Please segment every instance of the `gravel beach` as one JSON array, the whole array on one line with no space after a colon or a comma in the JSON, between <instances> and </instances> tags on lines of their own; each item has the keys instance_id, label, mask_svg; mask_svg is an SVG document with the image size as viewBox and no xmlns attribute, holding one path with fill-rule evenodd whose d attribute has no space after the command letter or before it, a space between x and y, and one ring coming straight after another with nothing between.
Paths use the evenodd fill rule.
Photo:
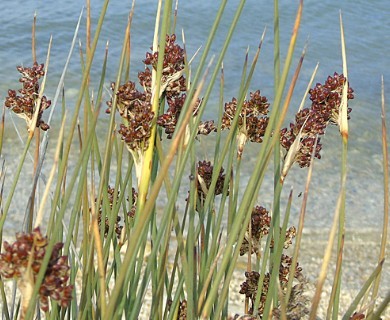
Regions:
<instances>
[{"instance_id":1,"label":"gravel beach","mask_svg":"<svg viewBox=\"0 0 390 320\"><path fill-rule=\"evenodd\" d=\"M358 232L352 232L347 230L345 245L342 283L340 299L341 299L340 310L339 314L340 318L347 309L375 267L379 254L380 232L373 230L362 230ZM315 288L315 283L322 263L322 259L328 239L328 233L318 230L305 231L303 236L300 256L298 260L302 270L303 275L307 278L308 282L304 295L309 298L314 294ZM240 257L231 283L230 300L229 308L232 316L236 314L243 315L244 305L244 295L239 294L240 286L245 280L246 257ZM334 270L335 255L333 251L329 275L326 280L324 286L321 301L317 315L317 319L325 319L327 306L332 286L332 277ZM390 264L386 260L383 266L381 288L380 286L378 302L382 300L384 296L390 292ZM146 294L144 304L139 319L149 319L149 309L151 302L151 294ZM5 281L5 287L7 296L9 300L12 295L12 281ZM390 319L390 310L388 307L381 319ZM364 311L368 304L359 305L360 310ZM387 253L390 249L390 245L387 245Z\"/></svg>"},{"instance_id":2,"label":"gravel beach","mask_svg":"<svg viewBox=\"0 0 390 320\"><path fill-rule=\"evenodd\" d=\"M381 235L378 231L370 230L352 231L347 231L345 243L342 284L340 298L341 303L339 315L341 319L343 314L348 308L355 297L376 266L378 259ZM308 280L306 296L310 297L314 294L316 281L322 264L322 259L328 240L328 233L321 231L312 230L304 232L301 248L301 252L298 261L303 270L301 271ZM244 274L245 268L240 272L236 272L232 286L233 290L231 296L232 301L231 310L237 313L242 314L244 303L244 296L238 293L241 283L246 280ZM317 315L319 319L325 319L328 301L331 292L332 284L332 276L334 273L334 266L336 259L335 253L333 252L329 273L324 285L321 301ZM382 283L379 293L379 297L378 301L381 301L385 295L390 293L390 264L388 260L384 262L382 274ZM382 319L390 319L390 310L388 307ZM363 310L368 306L364 304L359 306ZM388 243L387 248L388 253L390 249L390 246ZM242 259L242 267L245 263L245 259Z\"/></svg>"}]
</instances>

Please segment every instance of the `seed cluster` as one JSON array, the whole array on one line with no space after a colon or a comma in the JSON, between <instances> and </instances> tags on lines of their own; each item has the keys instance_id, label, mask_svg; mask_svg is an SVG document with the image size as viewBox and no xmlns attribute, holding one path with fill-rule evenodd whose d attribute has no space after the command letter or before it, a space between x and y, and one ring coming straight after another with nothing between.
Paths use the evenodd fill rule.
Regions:
<instances>
[{"instance_id":1,"label":"seed cluster","mask_svg":"<svg viewBox=\"0 0 390 320\"><path fill-rule=\"evenodd\" d=\"M253 142L261 143L270 118L267 117L269 105L267 98L261 95L259 90L250 93L250 99L244 101L238 120L238 126L240 131L246 133L246 138ZM233 98L231 102L225 103L224 112L222 119L222 129L230 129L234 117L237 111L237 99Z\"/></svg>"},{"instance_id":2,"label":"seed cluster","mask_svg":"<svg viewBox=\"0 0 390 320\"><path fill-rule=\"evenodd\" d=\"M131 201L132 205L130 211L127 212L127 216L132 219L133 218L134 218L136 210L136 205L138 197L138 193L136 192L135 188L132 188L132 192ZM127 200L128 201L129 201L128 197Z\"/></svg>"},{"instance_id":3,"label":"seed cluster","mask_svg":"<svg viewBox=\"0 0 390 320\"><path fill-rule=\"evenodd\" d=\"M294 239L296 235L296 228L293 226L291 226L286 232L284 244L284 249L288 249L289 247L292 243L292 239Z\"/></svg>"},{"instance_id":4,"label":"seed cluster","mask_svg":"<svg viewBox=\"0 0 390 320\"><path fill-rule=\"evenodd\" d=\"M260 274L254 270L250 272L245 272L246 281L241 284L240 293L245 295L251 302L251 306L249 310L249 314L253 314L254 311L253 308L256 298ZM288 256L283 254L281 258L281 261L279 269L279 279L282 292L286 293L285 292L287 288L288 278L292 263L292 258ZM263 313L265 304L267 296L271 277L270 273L266 273L264 277L259 306L258 308L258 312L261 316ZM304 280L302 273L302 269L297 262L295 273L294 276L301 284ZM291 298L289 300L293 302Z\"/></svg>"},{"instance_id":5,"label":"seed cluster","mask_svg":"<svg viewBox=\"0 0 390 320\"><path fill-rule=\"evenodd\" d=\"M45 75L44 64L38 64L36 61L31 68L19 66L17 68L18 72L22 75L19 81L22 85L22 88L17 91L15 90L9 89L5 102L5 106L14 112L18 116L25 119L28 127L30 127L36 108L39 108L36 126L45 131L49 129L49 125L42 120L43 111L50 107L51 102L46 96L42 96L39 102L39 80ZM40 106L37 106L38 102Z\"/></svg>"},{"instance_id":6,"label":"seed cluster","mask_svg":"<svg viewBox=\"0 0 390 320\"><path fill-rule=\"evenodd\" d=\"M288 304L287 303L286 313L287 319L300 319L304 318L306 319L310 312L310 297L304 293L307 291L307 282L303 278L295 285L292 288ZM282 313L280 308L274 308L272 312L273 319L282 319Z\"/></svg>"},{"instance_id":7,"label":"seed cluster","mask_svg":"<svg viewBox=\"0 0 390 320\"><path fill-rule=\"evenodd\" d=\"M179 302L179 309L176 320L186 320L187 318L187 300L183 300Z\"/></svg>"},{"instance_id":8,"label":"seed cluster","mask_svg":"<svg viewBox=\"0 0 390 320\"><path fill-rule=\"evenodd\" d=\"M335 72L333 77L329 76L324 85L317 83L315 87L309 91L310 97L312 104L310 108L303 109L296 114L295 119L295 123L290 123L289 128L282 128L280 135L280 145L288 152L295 141L299 136L299 150L294 157L294 161L298 163L300 167L307 167L310 165L311 155L314 151L314 157L321 159L320 152L322 148L319 137L315 151L314 149L316 137L324 135L326 129L329 124L337 124L339 117L339 111L342 97L342 93L345 82L347 81L345 77ZM352 88L348 87L347 99L353 99L354 97ZM348 108L348 118L352 109Z\"/></svg>"},{"instance_id":9,"label":"seed cluster","mask_svg":"<svg viewBox=\"0 0 390 320\"><path fill-rule=\"evenodd\" d=\"M166 35L166 40L163 63L162 77L161 82L165 88L165 94L168 98L177 96L181 93L187 90L185 77L181 73L185 65L185 51L176 42L176 34ZM157 71L157 65L159 53L157 52L152 53L147 51L145 60L143 61L146 66L150 66ZM139 78L141 83L144 87L151 88L151 74L150 69L146 67L145 73L139 73Z\"/></svg>"},{"instance_id":10,"label":"seed cluster","mask_svg":"<svg viewBox=\"0 0 390 320\"><path fill-rule=\"evenodd\" d=\"M315 112L321 114L327 124L328 123L337 124L339 116L339 109L341 102L343 88L347 80L346 79L343 74L339 75L336 71L333 76L328 76L327 80L326 80L324 85L317 83L315 87L309 91L310 97L312 104L311 109ZM354 99L353 89L348 86L347 100ZM347 112L348 116L351 111L350 107Z\"/></svg>"},{"instance_id":11,"label":"seed cluster","mask_svg":"<svg viewBox=\"0 0 390 320\"><path fill-rule=\"evenodd\" d=\"M198 196L202 204L205 199L208 191L211 185L213 172L213 167L210 161L203 160L198 162L197 174L198 184ZM223 190L223 187L225 179L224 169L221 167L217 180L214 193L216 195L222 194Z\"/></svg>"},{"instance_id":12,"label":"seed cluster","mask_svg":"<svg viewBox=\"0 0 390 320\"><path fill-rule=\"evenodd\" d=\"M154 114L152 110L152 69L157 70L159 52L147 52L144 60L145 70L138 73L138 80L144 91L138 91L134 82L130 81L120 86L116 94L117 98L117 108L121 117L125 119L125 123L120 125L119 132L130 150L136 151L137 150L144 151L148 148ZM162 77L161 78L161 86L160 99L166 99L168 107L157 118L157 124L164 128L167 138L171 139L175 130L180 115L187 98L187 86L185 77L183 75L185 64L185 51L176 42L176 34L166 35L166 44L164 53ZM213 120L201 122L198 129L198 134L206 135L216 130ZM198 99L193 108L193 116L196 116L202 100ZM110 114L113 100L107 102L108 108L106 112ZM111 88L114 92L115 83L111 83Z\"/></svg>"},{"instance_id":13,"label":"seed cluster","mask_svg":"<svg viewBox=\"0 0 390 320\"><path fill-rule=\"evenodd\" d=\"M295 117L295 123L290 123L290 129L284 128L281 130L280 141L282 147L288 152L300 133L301 137L299 143L299 150L296 155L294 161L298 163L300 167L309 167L313 150L316 143L317 135L322 135L325 133L326 125L322 117L320 117L309 109L305 108L297 113ZM321 159L320 151L322 150L322 146L320 138L318 138L316 148L314 153L314 157Z\"/></svg>"},{"instance_id":14,"label":"seed cluster","mask_svg":"<svg viewBox=\"0 0 390 320\"><path fill-rule=\"evenodd\" d=\"M149 144L149 139L151 135L151 125L154 115L151 105L151 94L148 92L141 92L136 89L134 82L128 80L128 82L120 86L117 93L117 108L120 115L126 122L120 125L118 132L122 137L122 139L130 150L139 150L143 151L147 149ZM108 107L107 112L111 112L112 100L107 102ZM111 89L114 90L115 86L115 82L111 84Z\"/></svg>"},{"instance_id":15,"label":"seed cluster","mask_svg":"<svg viewBox=\"0 0 390 320\"><path fill-rule=\"evenodd\" d=\"M48 239L42 235L40 229L36 228L32 233L17 233L15 242L11 244L5 241L3 243L4 253L0 254L0 272L1 276L7 279L15 278L20 279L26 271L29 264L30 255L33 255L31 266L32 273L35 281L41 267L42 262L46 252L46 248L48 244ZM59 256L64 243L55 243L44 278L39 290L40 306L43 311L49 311L49 297L53 300L57 301L61 307L67 307L72 299L73 285L67 285L69 277L69 272L70 268L68 264L68 256Z\"/></svg>"},{"instance_id":16,"label":"seed cluster","mask_svg":"<svg viewBox=\"0 0 390 320\"><path fill-rule=\"evenodd\" d=\"M171 139L175 130L180 115L187 98L187 82L183 74L185 63L185 50L175 43L176 41L176 35L174 34L170 36L166 35L166 44L164 56L162 79L161 80L168 106L167 110L157 118L157 124L165 129L168 139ZM207 135L216 130L213 119L205 122L200 122L198 129L198 134ZM158 53L147 53L144 61L145 65L151 65L155 70L157 67ZM144 73L139 73L139 80L146 85L151 82L151 73L148 67ZM196 116L201 104L201 99L198 99L193 107L193 116Z\"/></svg>"},{"instance_id":17,"label":"seed cluster","mask_svg":"<svg viewBox=\"0 0 390 320\"><path fill-rule=\"evenodd\" d=\"M243 242L240 248L240 254L241 256L245 254L249 251L249 247L251 247L251 254L255 253L260 255L261 249L260 242L262 237L266 236L269 232L270 225L271 221L271 217L267 214L269 213L263 206L257 206L253 208L251 216L251 231L249 235L249 226Z\"/></svg>"},{"instance_id":18,"label":"seed cluster","mask_svg":"<svg viewBox=\"0 0 390 320\"><path fill-rule=\"evenodd\" d=\"M127 212L127 216L130 218L133 218L135 214L136 207L136 203L138 195L138 194L133 187L132 190L132 205L130 211ZM123 225L119 224L122 219L118 214L114 227L115 228L115 232L118 238L121 236L122 228L123 230ZM115 189L108 186L107 193L108 198L111 210L114 202L114 195ZM107 237L110 227L109 218L105 216L104 236ZM101 204L99 208L98 219L98 224L100 228L102 221L102 206ZM97 200L98 199L95 199L95 204ZM119 190L118 193L117 198L119 195ZM91 212L91 207L90 210Z\"/></svg>"}]
</instances>

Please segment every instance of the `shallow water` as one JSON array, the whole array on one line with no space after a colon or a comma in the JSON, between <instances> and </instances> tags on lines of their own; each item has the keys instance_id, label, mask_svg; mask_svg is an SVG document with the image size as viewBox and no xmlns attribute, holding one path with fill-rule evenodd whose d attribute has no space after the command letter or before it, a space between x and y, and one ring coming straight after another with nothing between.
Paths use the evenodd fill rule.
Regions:
<instances>
[{"instance_id":1,"label":"shallow water","mask_svg":"<svg viewBox=\"0 0 390 320\"><path fill-rule=\"evenodd\" d=\"M315 81L323 83L327 76L335 71L341 72L341 59L339 27L339 12L341 8L345 28L350 82L356 93L356 98L349 104L353 108L350 124L349 171L347 208L348 226L355 228L378 228L382 223L383 202L380 130L380 100L381 74L387 81L390 77L390 63L387 51L390 38L390 21L388 17L387 1L368 2L359 0L355 1L306 1L294 64L298 62L299 54L308 40L308 49L290 115L299 101L317 61L321 64ZM8 88L17 86L18 75L15 65L29 65L31 60L31 24L33 13L37 11L37 50L40 63L44 61L50 34L53 38L46 94L51 98L54 94L70 45L76 23L84 1L70 0L59 5L54 2L28 1L0 2L0 21L5 32L0 32L0 73L2 77L0 84L0 100L6 96ZM247 46L252 59L263 30L267 27L266 35L257 69L250 90L261 89L262 94L271 98L273 94L272 21L273 8L268 1L248 0L224 63L226 100L237 94ZM339 186L340 150L341 146L336 127L329 130L323 142L322 160L316 161L308 209L306 226L316 228L326 227L332 219ZM115 0L110 3L92 71L92 79L99 79L106 41L110 41L106 82L107 86L116 76L123 35L131 3ZM192 1L180 1L177 30L185 32L187 51L191 55L204 44L218 7L218 1L199 0L195 6ZM137 1L132 28L132 77L142 68L142 60L151 43L156 0ZM67 108L72 109L80 79L80 59L77 50L73 54L65 82ZM285 54L296 11L296 2L282 0L280 4L281 22L282 59ZM229 1L221 26L212 49L213 54L218 52L233 16L238 1ZM7 133L4 154L9 174L8 179L12 176L12 161L17 158L21 147L16 140L15 134ZM303 191L306 171L295 167L286 181L286 194L293 185L296 195ZM267 177L259 198L264 205L271 207L272 180ZM247 162L245 176L248 177L258 149L258 145L249 145L245 157ZM20 198L27 201L28 167L18 192ZM209 118L216 116L217 91L212 97L205 116ZM20 218L20 211L16 210L10 215L9 230L17 228ZM102 1L93 1L93 22L95 27ZM297 217L301 198L296 197L293 218ZM83 25L78 36L84 47L85 34ZM203 151L209 142L203 139L200 145ZM23 209L23 200L20 204Z\"/></svg>"}]
</instances>

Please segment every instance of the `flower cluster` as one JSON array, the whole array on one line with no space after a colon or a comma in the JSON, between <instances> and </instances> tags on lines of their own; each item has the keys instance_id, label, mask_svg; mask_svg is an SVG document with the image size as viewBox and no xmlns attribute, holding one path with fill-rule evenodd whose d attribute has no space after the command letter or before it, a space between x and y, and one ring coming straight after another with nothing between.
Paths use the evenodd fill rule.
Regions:
<instances>
[{"instance_id":1,"label":"flower cluster","mask_svg":"<svg viewBox=\"0 0 390 320\"><path fill-rule=\"evenodd\" d=\"M133 218L134 218L136 210L136 205L138 197L138 193L136 192L135 188L132 188L132 192L131 201L132 204L131 209L127 212L127 216L132 219ZM128 197L127 200L128 201L129 201Z\"/></svg>"},{"instance_id":2,"label":"flower cluster","mask_svg":"<svg viewBox=\"0 0 390 320\"><path fill-rule=\"evenodd\" d=\"M279 279L283 288L287 288L288 278L292 264L292 257L288 256L289 255L282 254L280 266L279 271ZM302 268L300 267L298 262L297 261L294 276L294 278L298 279L298 280L302 278L303 276L302 272Z\"/></svg>"},{"instance_id":3,"label":"flower cluster","mask_svg":"<svg viewBox=\"0 0 390 320\"><path fill-rule=\"evenodd\" d=\"M245 144L248 139L253 142L261 143L267 127L269 119L267 116L269 105L267 98L261 95L259 90L250 93L250 99L244 101L238 120L239 155L241 155ZM237 111L237 106L238 102L236 98L233 98L231 102L225 103L224 112L222 119L222 129L230 129L234 117Z\"/></svg>"},{"instance_id":4,"label":"flower cluster","mask_svg":"<svg viewBox=\"0 0 390 320\"><path fill-rule=\"evenodd\" d=\"M111 210L112 209L115 189L108 186L107 193L110 206ZM122 229L123 227L118 223L121 221L121 217L117 216L115 224L115 232L117 235L117 237L120 237ZM104 235L105 237L108 235L109 231L109 221L108 217L105 217ZM100 228L102 221L102 206L99 207L98 220L98 224ZM97 199L95 199L96 203Z\"/></svg>"},{"instance_id":5,"label":"flower cluster","mask_svg":"<svg viewBox=\"0 0 390 320\"><path fill-rule=\"evenodd\" d=\"M176 320L186 320L187 318L187 300L183 299L185 300L180 301L179 305L179 309Z\"/></svg>"},{"instance_id":6,"label":"flower cluster","mask_svg":"<svg viewBox=\"0 0 390 320\"><path fill-rule=\"evenodd\" d=\"M178 120L187 97L186 93L182 93L180 96L174 97L167 97L168 108L165 113L159 116L157 120L157 124L165 129L165 133L167 134L167 138L171 139L175 130ZM207 135L212 132L217 131L213 120L209 120L203 122L201 121L198 127L197 134ZM201 100L198 98L193 108L193 116L197 116L199 108L201 104Z\"/></svg>"},{"instance_id":7,"label":"flower cluster","mask_svg":"<svg viewBox=\"0 0 390 320\"><path fill-rule=\"evenodd\" d=\"M286 312L287 319L298 319L307 318L310 312L310 297L306 294L307 290L307 281L301 279L297 284L293 286L291 292ZM281 308L273 308L272 315L274 319L281 319L282 317Z\"/></svg>"},{"instance_id":8,"label":"flower cluster","mask_svg":"<svg viewBox=\"0 0 390 320\"><path fill-rule=\"evenodd\" d=\"M264 236L268 235L271 223L271 218L268 213L269 213L263 206L257 206L253 208L251 216L251 220L250 231L248 226L246 234L240 248L240 254L241 256L249 252L249 248L251 248L251 254L255 254L259 255L261 252L261 240ZM292 225L286 232L284 244L284 249L288 249L288 247L292 244L292 240L296 234L296 228ZM274 246L274 239L272 239L270 244L271 248Z\"/></svg>"},{"instance_id":9,"label":"flower cluster","mask_svg":"<svg viewBox=\"0 0 390 320\"><path fill-rule=\"evenodd\" d=\"M292 239L294 239L296 235L296 228L293 226L290 227L290 228L286 230L284 243L283 246L284 249L288 249L292 243ZM274 248L274 240L273 238L271 239L270 248ZM279 228L281 233L282 228Z\"/></svg>"},{"instance_id":10,"label":"flower cluster","mask_svg":"<svg viewBox=\"0 0 390 320\"><path fill-rule=\"evenodd\" d=\"M135 214L136 207L136 203L138 195L138 194L133 187L132 190L132 205L131 209L127 213L128 218L133 218ZM121 219L122 220L120 216L118 215L116 219L116 221L114 227L115 232L118 238L122 235L121 234L123 227L120 223ZM114 195L115 189L108 186L107 193L110 206L111 210L114 202ZM104 235L105 237L108 235L110 226L108 217L105 217ZM99 208L98 219L98 224L100 228L102 221L102 206L101 204ZM116 196L119 196L119 192L118 190L118 195ZM96 203L97 199L95 199ZM90 210L91 212L91 207Z\"/></svg>"},{"instance_id":11,"label":"flower cluster","mask_svg":"<svg viewBox=\"0 0 390 320\"><path fill-rule=\"evenodd\" d=\"M241 284L240 293L245 295L251 302L251 307L249 310L249 314L253 314L253 306L256 299L259 277L260 279L260 274L254 270L250 272L245 272L246 281ZM288 256L283 254L281 258L281 261L279 269L279 279L281 288L284 293L287 288L288 278L292 263L292 258ZM263 313L266 300L270 283L270 273L266 273L264 277L263 283L258 310L258 314L262 315ZM294 276L299 282L296 286L298 286L304 282L304 278L302 274L302 269L297 263ZM297 300L297 296L291 295L289 304Z\"/></svg>"},{"instance_id":12,"label":"flower cluster","mask_svg":"<svg viewBox=\"0 0 390 320\"><path fill-rule=\"evenodd\" d=\"M309 91L311 103L311 107L300 110L295 117L295 123L290 123L289 128L282 128L280 135L280 144L286 150L285 161L285 166L283 176L286 176L288 170L294 162L298 163L300 167L307 167L310 165L311 155L314 150L314 157L321 159L320 152L322 148L319 137L316 144L316 140L318 136L324 135L326 129L329 124L339 124L340 108L342 97L343 88L347 80L342 74L334 73L333 77L329 76L324 85L317 83L315 87ZM348 87L347 99L353 99L354 97L352 88ZM347 112L349 120L350 107L348 108ZM317 149L314 149L315 144Z\"/></svg>"},{"instance_id":13,"label":"flower cluster","mask_svg":"<svg viewBox=\"0 0 390 320\"><path fill-rule=\"evenodd\" d=\"M172 34L171 36L167 35L163 62L163 68L161 81L164 94L168 97L174 97L187 90L185 77L182 74L185 64L185 51L176 42L176 35ZM140 72L138 76L142 86L148 90L151 90L151 70L147 67L144 72ZM155 70L157 70L157 65L159 53L157 52L152 53L147 51L146 56L144 61L145 65L150 66Z\"/></svg>"},{"instance_id":14,"label":"flower cluster","mask_svg":"<svg viewBox=\"0 0 390 320\"><path fill-rule=\"evenodd\" d=\"M245 274L246 280L240 286L241 288L239 293L241 294L245 294L246 297L251 299L253 302L256 298L259 278L260 278L260 274L259 273L255 271L250 271L252 272L247 271ZM266 294L268 291L270 275L267 273L264 278L263 283L263 288L261 297L260 301L260 305L265 303L266 298Z\"/></svg>"},{"instance_id":15,"label":"flower cluster","mask_svg":"<svg viewBox=\"0 0 390 320\"><path fill-rule=\"evenodd\" d=\"M14 112L18 116L26 120L28 128L30 128L37 108L38 108L38 115L36 123L36 127L38 127L45 131L49 129L49 125L42 120L43 111L51 106L51 102L46 96L42 96L39 100L39 79L44 76L45 72L44 68L44 64L38 64L36 61L31 68L27 67L18 66L17 69L22 76L19 80L22 84L22 88L17 91L15 90L8 90L8 95L5 101L5 106Z\"/></svg>"},{"instance_id":16,"label":"flower cluster","mask_svg":"<svg viewBox=\"0 0 390 320\"><path fill-rule=\"evenodd\" d=\"M252 209L250 224L247 229L246 235L240 248L240 254L241 256L247 253L254 254L260 256L262 251L261 243L261 239L265 236L269 235L271 223L271 218L268 211L263 206L257 206ZM306 308L307 299L302 295L303 291L302 288L304 280L302 273L302 269L297 262L295 270L294 277L299 282L293 288L289 302L289 307L300 312ZM258 285L260 274L255 271L245 273L246 281L241 284L240 293L245 295L251 302L251 306L248 316L253 314L253 308L257 293ZM287 288L292 262L292 258L282 253L279 269L279 280L281 288L284 293ZM258 311L260 315L262 314L267 296L271 275L268 271L264 277L259 306ZM296 228L293 226L286 230L285 238L283 248L287 250L296 234ZM271 239L270 247L274 247L274 238ZM298 309L292 306L301 305Z\"/></svg>"},{"instance_id":17,"label":"flower cluster","mask_svg":"<svg viewBox=\"0 0 390 320\"><path fill-rule=\"evenodd\" d=\"M198 188L198 197L203 205L203 203L209 190L212 180L213 171L213 167L210 161L203 160L198 162L197 174ZM225 180L224 168L221 168L217 180L214 193L216 195L222 194L223 190L223 187Z\"/></svg>"},{"instance_id":18,"label":"flower cluster","mask_svg":"<svg viewBox=\"0 0 390 320\"><path fill-rule=\"evenodd\" d=\"M147 92L141 92L136 89L134 82L129 81L118 88L117 97L117 108L121 117L126 121L120 125L119 133L130 151L137 151L144 152L148 147L149 143L149 139L151 135L151 125L154 115L151 105L151 94ZM107 112L111 112L112 100L107 102L108 107ZM115 82L111 84L111 89L114 90L115 86Z\"/></svg>"},{"instance_id":19,"label":"flower cluster","mask_svg":"<svg viewBox=\"0 0 390 320\"><path fill-rule=\"evenodd\" d=\"M295 124L290 123L290 129L284 128L281 130L280 141L281 145L286 151L286 155L285 159L287 159L288 152L295 143L299 143L299 149L294 158L294 162L298 163L300 167L307 167L310 165L311 157L315 144L317 145L313 156L319 159L321 158L320 152L322 148L319 137L316 143L317 135L322 135L325 133L326 123L322 117L320 117L314 112L307 108L305 108L297 113L295 117Z\"/></svg>"},{"instance_id":20,"label":"flower cluster","mask_svg":"<svg viewBox=\"0 0 390 320\"><path fill-rule=\"evenodd\" d=\"M157 124L165 129L168 139L171 139L175 130L178 120L184 105L187 98L187 89L186 80L183 74L185 63L185 51L176 43L176 34L170 35L172 36L167 35L164 56L162 78L161 80L163 92L161 92L166 98L168 106L167 110L157 118ZM207 135L211 132L216 130L213 120L199 123L198 134ZM150 88L151 80L151 71L147 66L145 71L138 74L138 76L142 85L147 88ZM146 66L151 65L156 71L157 67L158 52L152 53L147 52L144 62ZM193 108L193 116L197 115L201 102L198 98Z\"/></svg>"},{"instance_id":21,"label":"flower cluster","mask_svg":"<svg viewBox=\"0 0 390 320\"><path fill-rule=\"evenodd\" d=\"M39 228L35 228L31 234L20 233L16 235L16 241L10 245L7 241L3 241L4 253L0 254L0 272L1 276L7 279L16 278L20 280L30 264L34 278L34 282L40 270L42 262L46 252L46 248L48 244L48 239L42 235ZM53 300L57 301L61 307L67 307L72 299L73 286L67 284L69 277L69 272L70 268L68 264L68 257L59 255L64 243L57 243L54 246L48 266L46 270L44 278L39 290L40 306L43 311L48 311L49 307L49 297Z\"/></svg>"},{"instance_id":22,"label":"flower cluster","mask_svg":"<svg viewBox=\"0 0 390 320\"><path fill-rule=\"evenodd\" d=\"M187 96L184 92L181 96L167 98L168 107L165 113L159 116L157 120L157 124L165 129L165 133L167 134L167 139L171 139L175 130L176 126ZM195 107L193 108L198 111L201 101L199 98Z\"/></svg>"},{"instance_id":23,"label":"flower cluster","mask_svg":"<svg viewBox=\"0 0 390 320\"><path fill-rule=\"evenodd\" d=\"M159 52L147 52L144 62L145 66L145 70L138 73L138 80L143 90L139 91L134 82L130 81L120 86L115 94L117 99L117 108L119 113L124 120L118 131L134 158L137 171L137 176L139 177L143 156L143 152L148 148L151 135L152 123L155 115L152 109L152 74L157 68ZM185 51L176 42L176 34L166 36L166 44L164 54L162 75L159 95L160 103L165 98L169 107L157 117L157 124L165 129L168 138L172 138L181 112L187 97L187 86L185 77L183 75L185 64ZM213 121L200 122L198 130L198 134L208 134L216 129ZM197 115L201 101L199 98L193 109L193 116ZM108 108L106 112L110 114L113 103L113 97L107 102ZM115 83L111 83L111 88L114 93L115 90Z\"/></svg>"},{"instance_id":24,"label":"flower cluster","mask_svg":"<svg viewBox=\"0 0 390 320\"><path fill-rule=\"evenodd\" d=\"M339 114L339 109L341 102L343 88L347 80L342 73L340 76L336 71L333 76L328 76L327 80L326 80L324 85L317 83L315 87L309 91L310 99L312 102L311 110L321 115L324 119L326 123L338 124ZM348 90L347 97L348 100L354 99L353 89L348 86ZM351 109L349 108L347 112L348 114L348 120Z\"/></svg>"},{"instance_id":25,"label":"flower cluster","mask_svg":"<svg viewBox=\"0 0 390 320\"><path fill-rule=\"evenodd\" d=\"M271 217L267 214L269 213L263 206L257 206L253 208L251 216L251 231L249 236L249 225L248 228L247 233L242 244L240 248L240 254L241 256L245 254L249 251L249 247L251 247L251 253L260 254L261 249L260 242L263 236L266 236L269 232L270 225L271 221Z\"/></svg>"},{"instance_id":26,"label":"flower cluster","mask_svg":"<svg viewBox=\"0 0 390 320\"><path fill-rule=\"evenodd\" d=\"M284 249L288 249L289 247L292 243L292 239L295 238L296 234L296 228L293 226L291 226L286 232L284 244Z\"/></svg>"}]
</instances>

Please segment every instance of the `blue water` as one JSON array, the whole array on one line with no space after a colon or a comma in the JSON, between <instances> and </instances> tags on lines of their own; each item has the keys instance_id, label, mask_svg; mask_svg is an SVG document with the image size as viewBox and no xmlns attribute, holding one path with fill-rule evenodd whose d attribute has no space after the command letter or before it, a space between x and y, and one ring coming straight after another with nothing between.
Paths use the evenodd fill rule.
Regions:
<instances>
[{"instance_id":1,"label":"blue water","mask_svg":"<svg viewBox=\"0 0 390 320\"><path fill-rule=\"evenodd\" d=\"M356 1L306 1L293 66L297 63L300 53L307 41L308 49L292 106L291 115L297 106L316 63L321 63L315 82L323 82L327 76L335 71L342 72L340 42L339 13L341 9L345 30L350 84L355 89L356 97L351 103L352 111L350 125L349 186L348 205L350 226L374 227L380 225L383 205L380 129L381 75L389 84L390 74L390 61L388 51L390 44L390 25L388 1ZM76 24L84 1L71 0L59 2L53 1L17 1L0 1L1 44L0 55L0 100L4 101L8 88L17 87L18 74L15 65L31 65L31 26L33 14L37 12L37 53L39 62L44 62L50 36L53 36L46 94L50 97L54 95L70 46ZM273 1L262 1L248 0L224 61L226 101L237 94L243 64L247 47L252 60L264 28L266 28L266 37L250 90L258 89L272 101L273 88ZM332 215L338 190L340 145L336 128L331 128L324 141L323 159L316 162L316 173L313 179L312 199L309 204L307 224L314 227L328 226ZM131 1L112 0L109 6L92 69L93 84L99 80L105 45L109 40L108 66L106 80L107 85L115 78ZM219 1L199 0L195 2L182 0L179 4L177 33L185 32L187 52L190 56L204 44L219 6ZM143 67L141 60L151 45L157 1L139 0L136 4L131 36L132 54L131 74L133 78ZM282 0L280 4L280 22L282 61L285 54L297 10L297 1ZM76 48L65 81L67 108L72 109L80 80L80 57ZM229 1L210 56L218 53L230 24L238 1ZM293 185L298 194L303 189L306 171L295 168L286 184ZM93 30L103 1L92 1ZM211 98L210 106L206 112L206 117L210 118L216 115L215 103L218 98L217 94ZM84 20L78 37L85 49ZM269 191L265 190L261 198L270 207ZM251 149L253 156L257 146ZM389 89L388 84L386 91L388 97Z\"/></svg>"}]
</instances>

